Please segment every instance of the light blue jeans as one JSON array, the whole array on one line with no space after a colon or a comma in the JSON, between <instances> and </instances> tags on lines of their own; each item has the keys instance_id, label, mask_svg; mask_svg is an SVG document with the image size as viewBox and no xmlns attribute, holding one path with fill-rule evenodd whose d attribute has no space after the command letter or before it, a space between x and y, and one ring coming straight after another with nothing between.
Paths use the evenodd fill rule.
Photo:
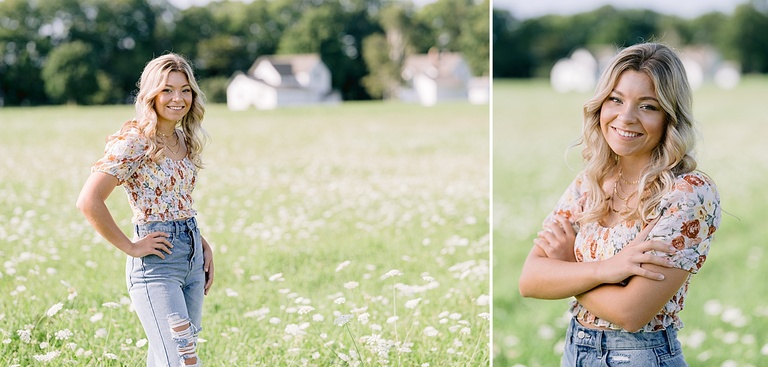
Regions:
<instances>
[{"instance_id":1,"label":"light blue jeans","mask_svg":"<svg viewBox=\"0 0 768 367\"><path fill-rule=\"evenodd\" d=\"M138 238L157 231L169 233L168 239L172 244L171 254L165 254L165 260L153 254L140 258L128 257L126 265L126 277L129 294L148 340L147 367L160 367L195 366L201 365L196 353L197 336L201 326L205 279L201 236L195 218L135 225L135 231Z\"/></svg>"},{"instance_id":2,"label":"light blue jeans","mask_svg":"<svg viewBox=\"0 0 768 367\"><path fill-rule=\"evenodd\" d=\"M575 319L571 319L565 341L565 348L561 366L566 367L618 366L627 367L688 367L684 359L680 343L677 339L677 331L673 329L651 332L635 332L596 330L581 326Z\"/></svg>"}]
</instances>

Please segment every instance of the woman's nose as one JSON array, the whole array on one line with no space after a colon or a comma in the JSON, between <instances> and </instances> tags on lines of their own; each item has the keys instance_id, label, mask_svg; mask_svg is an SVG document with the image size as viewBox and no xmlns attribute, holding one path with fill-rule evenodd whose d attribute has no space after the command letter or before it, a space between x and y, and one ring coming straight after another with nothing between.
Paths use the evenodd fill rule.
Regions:
<instances>
[{"instance_id":1,"label":"woman's nose","mask_svg":"<svg viewBox=\"0 0 768 367\"><path fill-rule=\"evenodd\" d=\"M622 121L629 123L633 123L637 121L637 118L636 111L635 107L630 104L625 104L621 110L619 112L619 119Z\"/></svg>"}]
</instances>

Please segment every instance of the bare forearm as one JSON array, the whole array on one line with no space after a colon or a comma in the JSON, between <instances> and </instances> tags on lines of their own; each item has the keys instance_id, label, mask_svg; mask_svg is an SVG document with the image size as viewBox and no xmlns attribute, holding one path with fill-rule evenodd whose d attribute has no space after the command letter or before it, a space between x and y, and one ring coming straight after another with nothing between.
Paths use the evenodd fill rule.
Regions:
<instances>
[{"instance_id":1,"label":"bare forearm","mask_svg":"<svg viewBox=\"0 0 768 367\"><path fill-rule=\"evenodd\" d=\"M78 201L78 207L91 225L95 228L98 233L113 245L122 251L127 253L129 248L133 245L132 241L126 236L116 223L104 202L100 200L88 198L84 198Z\"/></svg>"},{"instance_id":2,"label":"bare forearm","mask_svg":"<svg viewBox=\"0 0 768 367\"><path fill-rule=\"evenodd\" d=\"M633 277L626 286L612 285L608 284L600 286L576 296L577 301L594 315L617 325L629 331L636 331L652 320L683 284L688 275L684 270L667 268L649 264L643 266L666 275L665 279L661 281L637 276Z\"/></svg>"},{"instance_id":3,"label":"bare forearm","mask_svg":"<svg viewBox=\"0 0 768 367\"><path fill-rule=\"evenodd\" d=\"M519 282L519 289L522 296L543 299L562 299L583 293L603 283L598 276L597 263L569 262L538 256L535 248L526 261Z\"/></svg>"}]
</instances>

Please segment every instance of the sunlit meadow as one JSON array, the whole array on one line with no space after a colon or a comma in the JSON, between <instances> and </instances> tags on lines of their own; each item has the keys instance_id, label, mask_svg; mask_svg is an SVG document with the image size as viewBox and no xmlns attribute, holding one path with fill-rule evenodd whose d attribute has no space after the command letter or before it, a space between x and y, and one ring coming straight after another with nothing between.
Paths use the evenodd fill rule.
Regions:
<instances>
[{"instance_id":1,"label":"sunlit meadow","mask_svg":"<svg viewBox=\"0 0 768 367\"><path fill-rule=\"evenodd\" d=\"M694 116L700 123L699 168L712 177L718 185L724 216L705 265L692 281L681 317L685 325L679 335L687 361L692 366L765 366L768 356L768 289L764 278L768 264L765 246L768 233L764 213L768 183L768 151L765 140L768 135L764 106L768 79L748 76L736 89L725 91L708 84L694 93ZM581 167L580 148L568 149L580 133L581 107L591 94L556 94L545 81L514 82L495 81L494 92L493 267L494 321L493 354L494 366L559 366L568 318L567 312L568 300L556 301L524 299L519 296L517 284L521 267L545 216Z\"/></svg>"},{"instance_id":2,"label":"sunlit meadow","mask_svg":"<svg viewBox=\"0 0 768 367\"><path fill-rule=\"evenodd\" d=\"M268 111L230 112L220 105L209 106L205 126L212 138L194 195L203 234L213 245L215 256L215 285L205 302L199 353L207 366L488 366L490 358L489 150L488 106L449 104L433 107L374 102ZM148 343L127 297L124 275L125 256L95 233L73 205L91 164L103 154L104 138L132 116L132 106L0 108L0 366L143 366ZM131 232L130 215L124 191L119 186L107 202L124 232Z\"/></svg>"}]
</instances>

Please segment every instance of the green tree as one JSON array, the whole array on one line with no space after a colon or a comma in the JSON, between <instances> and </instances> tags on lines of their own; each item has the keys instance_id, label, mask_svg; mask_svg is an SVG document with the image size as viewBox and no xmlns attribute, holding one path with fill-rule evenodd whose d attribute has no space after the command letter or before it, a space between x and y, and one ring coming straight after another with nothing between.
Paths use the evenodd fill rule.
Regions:
<instances>
[{"instance_id":1,"label":"green tree","mask_svg":"<svg viewBox=\"0 0 768 367\"><path fill-rule=\"evenodd\" d=\"M494 9L492 13L493 20L492 41L493 52L494 56L492 61L493 67L494 78L523 78L532 76L534 67L534 58L531 52L531 43L536 30L529 30L537 27L538 23L530 22L524 23L514 18L510 12L506 10Z\"/></svg>"},{"instance_id":2,"label":"green tree","mask_svg":"<svg viewBox=\"0 0 768 367\"><path fill-rule=\"evenodd\" d=\"M432 43L427 49L436 46L441 50L446 51L460 51L459 40L463 28L465 23L465 17L470 13L473 6L473 0L440 0L426 5L417 13L417 19L429 25L431 29Z\"/></svg>"},{"instance_id":3,"label":"green tree","mask_svg":"<svg viewBox=\"0 0 768 367\"><path fill-rule=\"evenodd\" d=\"M368 72L361 54L361 47L362 39L372 33L375 29L367 18L366 12L361 10L346 14L339 3L333 2L325 2L318 6L307 8L299 20L285 31L279 45L278 53L285 54L308 53L319 53L323 61L332 72L332 87L340 91L343 99L352 100L369 99L370 97L360 81Z\"/></svg>"},{"instance_id":4,"label":"green tree","mask_svg":"<svg viewBox=\"0 0 768 367\"><path fill-rule=\"evenodd\" d=\"M363 57L369 69L369 74L362 78L362 82L368 93L375 98L390 98L395 95L401 80L399 71L402 64L397 62L391 58L391 45L387 42L387 37L379 33L375 33L365 38L363 42Z\"/></svg>"},{"instance_id":5,"label":"green tree","mask_svg":"<svg viewBox=\"0 0 768 367\"><path fill-rule=\"evenodd\" d=\"M44 89L40 73L41 66L48 52L50 45L38 31L39 26L43 23L39 8L34 3L22 0L5 0L0 2L0 97L5 105L34 105L48 102Z\"/></svg>"},{"instance_id":6,"label":"green tree","mask_svg":"<svg viewBox=\"0 0 768 367\"><path fill-rule=\"evenodd\" d=\"M60 45L50 53L42 72L46 92L52 101L70 103L87 104L92 100L92 96L98 92L99 86L91 57L92 46L81 41L76 41Z\"/></svg>"},{"instance_id":7,"label":"green tree","mask_svg":"<svg viewBox=\"0 0 768 367\"><path fill-rule=\"evenodd\" d=\"M474 75L487 75L489 72L490 62L490 47L489 43L490 35L490 20L489 16L490 0L484 0L483 2L470 8L464 19L458 39L458 51L461 51L468 63Z\"/></svg>"},{"instance_id":8,"label":"green tree","mask_svg":"<svg viewBox=\"0 0 768 367\"><path fill-rule=\"evenodd\" d=\"M759 2L751 2L753 3L739 5L734 12L730 25L730 40L734 48L735 53L740 60L743 72L751 72L764 73L768 72L768 16L765 12L757 9Z\"/></svg>"}]
</instances>

